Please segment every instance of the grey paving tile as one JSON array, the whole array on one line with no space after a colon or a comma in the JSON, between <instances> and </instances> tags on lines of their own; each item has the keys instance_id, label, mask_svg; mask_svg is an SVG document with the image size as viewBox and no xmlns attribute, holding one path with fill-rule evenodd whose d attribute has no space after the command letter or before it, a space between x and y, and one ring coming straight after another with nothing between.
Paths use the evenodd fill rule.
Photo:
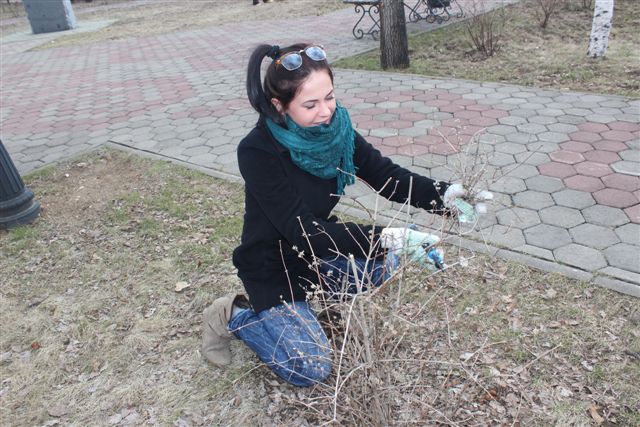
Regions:
<instances>
[{"instance_id":1,"label":"grey paving tile","mask_svg":"<svg viewBox=\"0 0 640 427\"><path fill-rule=\"evenodd\" d=\"M515 164L515 159L513 155L505 153L495 152L488 158L488 163L493 166L498 166L500 167Z\"/></svg>"},{"instance_id":2,"label":"grey paving tile","mask_svg":"<svg viewBox=\"0 0 640 427\"><path fill-rule=\"evenodd\" d=\"M594 271L607 266L607 262L601 252L595 249L589 247L576 244L569 244L553 251L554 255L557 260L566 264L578 267L588 271Z\"/></svg>"},{"instance_id":3,"label":"grey paving tile","mask_svg":"<svg viewBox=\"0 0 640 427\"><path fill-rule=\"evenodd\" d=\"M561 206L550 206L539 211L539 215L542 222L548 224L566 228L574 227L585 222L580 210Z\"/></svg>"},{"instance_id":4,"label":"grey paving tile","mask_svg":"<svg viewBox=\"0 0 640 427\"><path fill-rule=\"evenodd\" d=\"M508 176L502 176L495 182L491 184L489 188L491 191L503 193L508 194L515 194L526 190L526 187L522 179Z\"/></svg>"},{"instance_id":5,"label":"grey paving tile","mask_svg":"<svg viewBox=\"0 0 640 427\"><path fill-rule=\"evenodd\" d=\"M499 125L496 125L489 127L487 133L500 135L504 135L504 136L518 132L516 126L506 125L501 125L503 124Z\"/></svg>"},{"instance_id":6,"label":"grey paving tile","mask_svg":"<svg viewBox=\"0 0 640 427\"><path fill-rule=\"evenodd\" d=\"M588 223L585 223L570 229L569 232L572 237L574 242L597 249L604 249L620 242L620 240L616 234L611 228Z\"/></svg>"},{"instance_id":7,"label":"grey paving tile","mask_svg":"<svg viewBox=\"0 0 640 427\"><path fill-rule=\"evenodd\" d=\"M635 273L625 270L620 269L615 267L609 267L602 268L599 273L608 275L617 278L624 280L624 281L633 283L637 285L640 285L640 274ZM640 293L640 286L638 289Z\"/></svg>"},{"instance_id":8,"label":"grey paving tile","mask_svg":"<svg viewBox=\"0 0 640 427\"><path fill-rule=\"evenodd\" d=\"M528 123L526 124L518 125L517 128L518 131L523 133L536 134L540 134L548 131L547 127L546 126L534 123Z\"/></svg>"},{"instance_id":9,"label":"grey paving tile","mask_svg":"<svg viewBox=\"0 0 640 427\"><path fill-rule=\"evenodd\" d=\"M564 228L546 224L540 224L524 230L524 236L528 244L546 249L553 250L571 243L572 241L570 236L566 229Z\"/></svg>"},{"instance_id":10,"label":"grey paving tile","mask_svg":"<svg viewBox=\"0 0 640 427\"><path fill-rule=\"evenodd\" d=\"M509 227L512 227L521 229L525 229L541 223L538 213L534 210L515 207L503 209L496 213L496 217L499 224Z\"/></svg>"},{"instance_id":11,"label":"grey paving tile","mask_svg":"<svg viewBox=\"0 0 640 427\"><path fill-rule=\"evenodd\" d=\"M552 196L554 200L557 204L561 206L565 206L578 209L583 209L596 204L595 200L590 193L583 192L570 189L567 189L559 191L553 193Z\"/></svg>"},{"instance_id":12,"label":"grey paving tile","mask_svg":"<svg viewBox=\"0 0 640 427\"><path fill-rule=\"evenodd\" d=\"M519 164L526 164L534 166L538 166L549 162L550 158L547 153L535 152L535 150L531 150L528 152L516 154L514 157Z\"/></svg>"},{"instance_id":13,"label":"grey paving tile","mask_svg":"<svg viewBox=\"0 0 640 427\"><path fill-rule=\"evenodd\" d=\"M540 258L551 261L555 261L555 258L551 250L545 249L535 246L525 244L518 249L523 252L534 256Z\"/></svg>"},{"instance_id":14,"label":"grey paving tile","mask_svg":"<svg viewBox=\"0 0 640 427\"><path fill-rule=\"evenodd\" d=\"M551 206L554 204L553 200L549 194L531 190L528 190L517 194L513 196L513 201L515 205L520 207L538 210L547 207Z\"/></svg>"},{"instance_id":15,"label":"grey paving tile","mask_svg":"<svg viewBox=\"0 0 640 427\"><path fill-rule=\"evenodd\" d=\"M565 188L565 186L561 179L541 175L537 175L529 178L524 181L528 189L540 192L547 193L552 193L557 192Z\"/></svg>"},{"instance_id":16,"label":"grey paving tile","mask_svg":"<svg viewBox=\"0 0 640 427\"><path fill-rule=\"evenodd\" d=\"M507 171L506 170L504 175L517 178L526 179L539 175L538 169L534 166L520 163L517 163Z\"/></svg>"},{"instance_id":17,"label":"grey paving tile","mask_svg":"<svg viewBox=\"0 0 640 427\"><path fill-rule=\"evenodd\" d=\"M554 124L549 125L546 127L550 130L549 131L567 134L569 133L576 132L579 130L577 126L572 124L560 123L556 123Z\"/></svg>"},{"instance_id":18,"label":"grey paving tile","mask_svg":"<svg viewBox=\"0 0 640 427\"><path fill-rule=\"evenodd\" d=\"M508 142L504 142L495 144L495 151L510 154L514 154L521 153L527 151L525 146L521 144L514 143Z\"/></svg>"},{"instance_id":19,"label":"grey paving tile","mask_svg":"<svg viewBox=\"0 0 640 427\"><path fill-rule=\"evenodd\" d=\"M638 150L634 150L628 149L630 150L626 150L618 152L618 154L623 160L631 162L635 162L638 168L638 172L640 173L640 151Z\"/></svg>"},{"instance_id":20,"label":"grey paving tile","mask_svg":"<svg viewBox=\"0 0 640 427\"><path fill-rule=\"evenodd\" d=\"M618 120L616 117L608 115L596 114L590 114L585 116L586 120L591 122L607 124Z\"/></svg>"},{"instance_id":21,"label":"grey paving tile","mask_svg":"<svg viewBox=\"0 0 640 427\"><path fill-rule=\"evenodd\" d=\"M640 246L627 244L628 243L620 243L608 248L604 252L607 260L611 266L619 268L636 273L640 273Z\"/></svg>"},{"instance_id":22,"label":"grey paving tile","mask_svg":"<svg viewBox=\"0 0 640 427\"><path fill-rule=\"evenodd\" d=\"M638 245L640 244L640 224L633 223L629 223L618 227L615 229L615 233L620 240L625 243L631 244Z\"/></svg>"},{"instance_id":23,"label":"grey paving tile","mask_svg":"<svg viewBox=\"0 0 640 427\"><path fill-rule=\"evenodd\" d=\"M586 221L594 224L613 227L623 225L630 221L623 211L619 209L601 205L594 205L581 210Z\"/></svg>"},{"instance_id":24,"label":"grey paving tile","mask_svg":"<svg viewBox=\"0 0 640 427\"><path fill-rule=\"evenodd\" d=\"M484 235L487 241L498 246L513 248L520 247L526 243L521 230L514 228L507 227L503 225L498 224L492 226Z\"/></svg>"},{"instance_id":25,"label":"grey paving tile","mask_svg":"<svg viewBox=\"0 0 640 427\"><path fill-rule=\"evenodd\" d=\"M613 170L619 173L636 176L640 176L640 163L632 161L623 160L610 165Z\"/></svg>"},{"instance_id":26,"label":"grey paving tile","mask_svg":"<svg viewBox=\"0 0 640 427\"><path fill-rule=\"evenodd\" d=\"M550 132L545 132L538 134L538 139L541 141L549 142L558 143L564 142L570 140L569 136L565 133L558 132L554 132L548 131Z\"/></svg>"},{"instance_id":27,"label":"grey paving tile","mask_svg":"<svg viewBox=\"0 0 640 427\"><path fill-rule=\"evenodd\" d=\"M524 117L522 117L510 115L510 116L499 118L498 121L500 124L505 125L515 126L521 124L527 123L527 119Z\"/></svg>"},{"instance_id":28,"label":"grey paving tile","mask_svg":"<svg viewBox=\"0 0 640 427\"><path fill-rule=\"evenodd\" d=\"M529 122L532 123L544 125L549 125L553 124L558 123L558 120L554 117L558 115L548 116L543 115L539 115L537 116L533 116L528 119Z\"/></svg>"}]
</instances>

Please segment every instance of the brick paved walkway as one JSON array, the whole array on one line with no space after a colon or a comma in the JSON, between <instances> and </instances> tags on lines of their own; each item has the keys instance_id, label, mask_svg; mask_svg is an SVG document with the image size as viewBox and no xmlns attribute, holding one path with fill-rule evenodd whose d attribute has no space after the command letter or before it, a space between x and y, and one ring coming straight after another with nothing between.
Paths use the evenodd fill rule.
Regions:
<instances>
[{"instance_id":1,"label":"brick paved walkway","mask_svg":"<svg viewBox=\"0 0 640 427\"><path fill-rule=\"evenodd\" d=\"M556 271L640 296L640 101L621 97L534 89L517 86L454 80L441 80L412 75L336 70L337 94L350 111L359 131L386 154L413 170L440 179L453 179L477 131L482 152L488 158L487 172L496 176L490 188L497 194L497 203L465 244L473 247L473 240L487 242L476 247L550 271ZM1 138L22 174L107 143L118 144L180 161L230 179L239 179L234 148L257 120L244 95L244 71L250 47L263 40L285 45L301 38L322 42L333 59L375 47L373 40L355 41L349 32L355 15L349 8L325 16L261 22L261 41L254 38L256 22L171 34L35 52L24 51L34 44L28 40L1 43ZM373 198L362 187L350 188L350 195L369 205ZM434 219L424 213L413 213L413 221L423 224ZM386 215L398 206L384 205ZM413 30L424 30L429 26L423 23Z\"/></svg>"}]
</instances>

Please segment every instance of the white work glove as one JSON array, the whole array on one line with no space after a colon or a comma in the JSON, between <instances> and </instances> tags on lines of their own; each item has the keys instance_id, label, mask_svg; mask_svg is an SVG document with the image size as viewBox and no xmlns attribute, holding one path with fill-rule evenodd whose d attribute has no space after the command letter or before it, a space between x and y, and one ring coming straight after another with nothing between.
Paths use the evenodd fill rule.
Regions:
<instances>
[{"instance_id":1,"label":"white work glove","mask_svg":"<svg viewBox=\"0 0 640 427\"><path fill-rule=\"evenodd\" d=\"M400 228L388 227L381 231L380 243L383 248L388 249L392 256L396 257L396 262L406 256L409 261L417 263L431 270L444 268L444 254L443 249L432 247L440 241L439 237L435 235L417 231L411 228Z\"/></svg>"},{"instance_id":2,"label":"white work glove","mask_svg":"<svg viewBox=\"0 0 640 427\"><path fill-rule=\"evenodd\" d=\"M455 211L458 217L461 222L476 222L477 216L487 212L487 207L485 202L493 199L493 193L485 190L479 191L470 198L474 201L473 205L464 200L468 195L467 190L460 184L456 183L449 186L445 192L443 198L444 206Z\"/></svg>"}]
</instances>

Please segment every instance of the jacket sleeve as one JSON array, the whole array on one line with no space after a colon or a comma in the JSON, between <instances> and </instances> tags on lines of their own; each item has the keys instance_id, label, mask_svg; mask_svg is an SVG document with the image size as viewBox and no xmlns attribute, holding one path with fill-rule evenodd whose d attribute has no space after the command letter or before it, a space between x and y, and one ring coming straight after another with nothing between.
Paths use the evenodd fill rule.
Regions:
<instances>
[{"instance_id":1,"label":"jacket sleeve","mask_svg":"<svg viewBox=\"0 0 640 427\"><path fill-rule=\"evenodd\" d=\"M383 155L363 138L360 134L356 133L354 162L357 168L357 175L370 185L384 197L394 202L405 203L410 195L410 201L413 206L435 213L442 214L446 212L442 198L446 190L450 184L443 181L438 181L419 175L399 166ZM411 188L411 194L408 193Z\"/></svg>"},{"instance_id":2,"label":"jacket sleeve","mask_svg":"<svg viewBox=\"0 0 640 427\"><path fill-rule=\"evenodd\" d=\"M310 254L312 249L316 257L336 256L336 250L343 254L352 254L357 257L368 256L372 244L377 245L377 236L380 230L372 226L359 225L351 222L341 223L316 217L298 194L285 171L278 154L254 147L244 147L240 146L238 150L238 158L240 171L245 181L246 191L253 196L270 222L291 246L304 251L305 255Z\"/></svg>"}]
</instances>

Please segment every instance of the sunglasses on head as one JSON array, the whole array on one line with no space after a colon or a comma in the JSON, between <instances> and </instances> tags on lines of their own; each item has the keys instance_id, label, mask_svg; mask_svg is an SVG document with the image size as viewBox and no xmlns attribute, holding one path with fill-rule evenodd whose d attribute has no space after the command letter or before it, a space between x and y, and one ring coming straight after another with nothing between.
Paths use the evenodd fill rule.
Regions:
<instances>
[{"instance_id":1,"label":"sunglasses on head","mask_svg":"<svg viewBox=\"0 0 640 427\"><path fill-rule=\"evenodd\" d=\"M303 60L301 54L305 53L307 57L315 61L319 61L326 60L326 53L322 46L318 45L314 45L298 51L289 52L279 57L275 62L275 66L282 65L287 71L293 71L301 67Z\"/></svg>"}]
</instances>

